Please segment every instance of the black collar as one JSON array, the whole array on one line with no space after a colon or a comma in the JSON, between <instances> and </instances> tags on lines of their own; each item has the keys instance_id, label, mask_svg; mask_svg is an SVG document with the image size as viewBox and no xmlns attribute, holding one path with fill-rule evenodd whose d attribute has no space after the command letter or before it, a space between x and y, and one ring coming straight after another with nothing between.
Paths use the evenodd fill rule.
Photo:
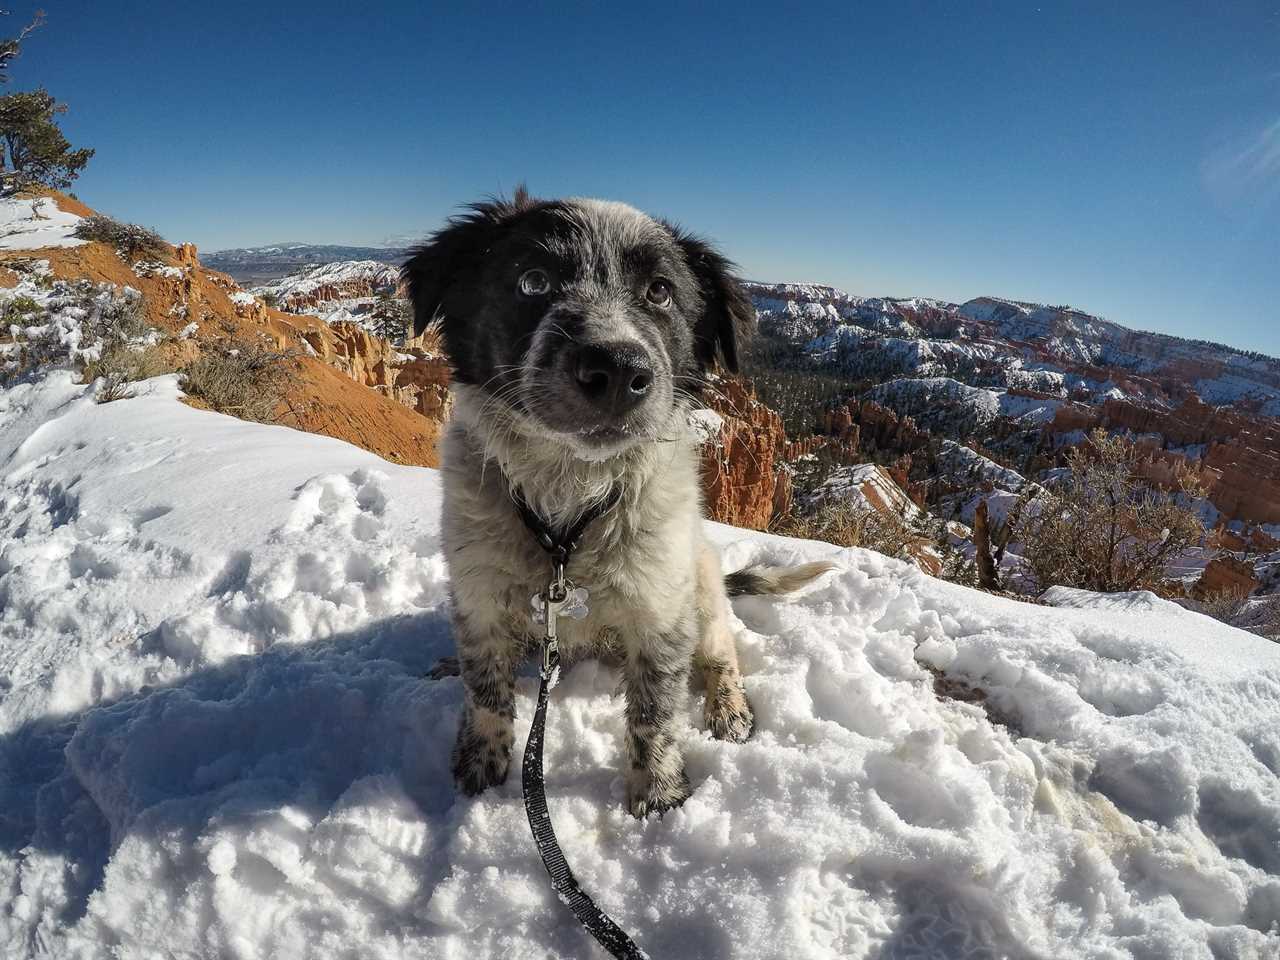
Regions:
<instances>
[{"instance_id":1,"label":"black collar","mask_svg":"<svg viewBox=\"0 0 1280 960\"><path fill-rule=\"evenodd\" d=\"M530 506L519 487L511 487L511 498L523 522L540 546L551 558L554 564L561 570L568 564L570 558L579 545L582 536L590 524L616 506L621 496L621 489L616 484L605 498L591 505L569 528L562 530L556 528Z\"/></svg>"}]
</instances>

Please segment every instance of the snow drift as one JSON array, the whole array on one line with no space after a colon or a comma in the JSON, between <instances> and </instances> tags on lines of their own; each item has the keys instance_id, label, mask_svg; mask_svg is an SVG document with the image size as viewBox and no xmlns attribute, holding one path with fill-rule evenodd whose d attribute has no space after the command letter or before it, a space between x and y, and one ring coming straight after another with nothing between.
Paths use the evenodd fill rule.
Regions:
<instances>
[{"instance_id":1,"label":"snow drift","mask_svg":"<svg viewBox=\"0 0 1280 960\"><path fill-rule=\"evenodd\" d=\"M74 231L82 220L80 216L60 209L52 198L36 197L27 199L6 198L0 201L0 250L21 250L48 247L73 247L87 242L74 236Z\"/></svg>"},{"instance_id":2,"label":"snow drift","mask_svg":"<svg viewBox=\"0 0 1280 960\"><path fill-rule=\"evenodd\" d=\"M431 679L434 662L449 652L448 587L437 541L440 492L434 471L395 466L336 440L234 420L182 406L173 377L148 382L136 399L101 405L65 371L0 391L0 951L5 957L582 957L602 955L554 898L528 834L517 779L474 800L456 796L446 768L462 695L456 678ZM727 566L831 558L840 568L790 603L737 600L744 670L759 729L745 746L717 742L699 728L700 704L692 696L685 742L694 796L666 817L636 822L621 809L622 710L615 671L592 662L571 667L554 695L546 745L552 815L567 855L587 890L656 958L1042 957L1255 958L1280 956L1280 647L1145 595L1112 598L1058 591L1045 608L966 591L876 554L711 526ZM519 683L517 738L522 744L537 683L531 671Z\"/></svg>"}]
</instances>

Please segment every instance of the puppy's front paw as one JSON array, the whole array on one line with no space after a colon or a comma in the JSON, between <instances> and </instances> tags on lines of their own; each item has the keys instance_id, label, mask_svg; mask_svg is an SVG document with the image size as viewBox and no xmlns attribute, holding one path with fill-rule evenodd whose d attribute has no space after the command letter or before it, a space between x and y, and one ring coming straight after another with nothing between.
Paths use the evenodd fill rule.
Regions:
<instances>
[{"instance_id":1,"label":"puppy's front paw","mask_svg":"<svg viewBox=\"0 0 1280 960\"><path fill-rule=\"evenodd\" d=\"M681 805L691 795L691 786L682 766L675 774L658 775L646 769L632 770L628 777L628 811L637 818L642 819L653 813L661 814L668 810Z\"/></svg>"},{"instance_id":2,"label":"puppy's front paw","mask_svg":"<svg viewBox=\"0 0 1280 960\"><path fill-rule=\"evenodd\" d=\"M484 736L465 721L459 732L452 759L452 772L459 789L468 796L477 795L489 787L504 783L508 776L511 752L511 735Z\"/></svg>"},{"instance_id":3,"label":"puppy's front paw","mask_svg":"<svg viewBox=\"0 0 1280 960\"><path fill-rule=\"evenodd\" d=\"M745 693L740 684L733 685L721 684L714 694L708 696L705 707L704 716L707 728L716 739L740 743L744 742L750 737L754 727L754 717Z\"/></svg>"}]
</instances>

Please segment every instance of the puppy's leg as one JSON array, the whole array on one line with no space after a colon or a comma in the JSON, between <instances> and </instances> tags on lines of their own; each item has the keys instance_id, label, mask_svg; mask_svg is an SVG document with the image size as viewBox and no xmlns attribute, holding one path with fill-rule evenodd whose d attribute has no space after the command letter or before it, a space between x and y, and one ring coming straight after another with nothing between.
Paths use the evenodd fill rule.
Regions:
<instances>
[{"instance_id":1,"label":"puppy's leg","mask_svg":"<svg viewBox=\"0 0 1280 960\"><path fill-rule=\"evenodd\" d=\"M689 795L690 789L677 739L679 714L685 702L690 661L691 631L679 631L628 644L624 675L626 710L627 803L629 811L638 818L680 805Z\"/></svg>"},{"instance_id":2,"label":"puppy's leg","mask_svg":"<svg viewBox=\"0 0 1280 960\"><path fill-rule=\"evenodd\" d=\"M704 543L699 550L697 596L699 610L700 632L693 662L701 673L706 693L704 716L707 727L716 739L744 742L753 730L754 719L744 688L738 662L735 638L729 621L729 607L717 556L711 546Z\"/></svg>"},{"instance_id":3,"label":"puppy's leg","mask_svg":"<svg viewBox=\"0 0 1280 960\"><path fill-rule=\"evenodd\" d=\"M496 624L481 624L459 612L455 612L454 627L465 698L464 708L452 759L452 770L459 788L468 795L478 794L488 787L503 783L507 777L513 741L513 723L515 715L514 674L518 643Z\"/></svg>"}]
</instances>

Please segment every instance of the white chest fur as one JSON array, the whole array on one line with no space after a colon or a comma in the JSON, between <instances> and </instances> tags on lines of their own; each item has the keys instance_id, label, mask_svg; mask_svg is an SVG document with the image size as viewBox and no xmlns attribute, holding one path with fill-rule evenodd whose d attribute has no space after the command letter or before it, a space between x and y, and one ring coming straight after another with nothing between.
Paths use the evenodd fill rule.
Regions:
<instances>
[{"instance_id":1,"label":"white chest fur","mask_svg":"<svg viewBox=\"0 0 1280 960\"><path fill-rule=\"evenodd\" d=\"M531 507L553 524L568 525L590 499L604 497L615 487L621 492L617 506L588 526L567 568L567 577L590 591L590 614L584 621L562 621L561 640L568 653L637 634L668 631L693 605L701 516L696 456L691 442L681 434L676 440L634 447L612 458L595 461L577 460L556 444L478 422L471 397L464 391L444 444L444 546L459 611L469 619L532 638L542 629L533 621L530 597L549 583L552 562L520 519L510 496L510 485L518 485Z\"/></svg>"}]
</instances>

